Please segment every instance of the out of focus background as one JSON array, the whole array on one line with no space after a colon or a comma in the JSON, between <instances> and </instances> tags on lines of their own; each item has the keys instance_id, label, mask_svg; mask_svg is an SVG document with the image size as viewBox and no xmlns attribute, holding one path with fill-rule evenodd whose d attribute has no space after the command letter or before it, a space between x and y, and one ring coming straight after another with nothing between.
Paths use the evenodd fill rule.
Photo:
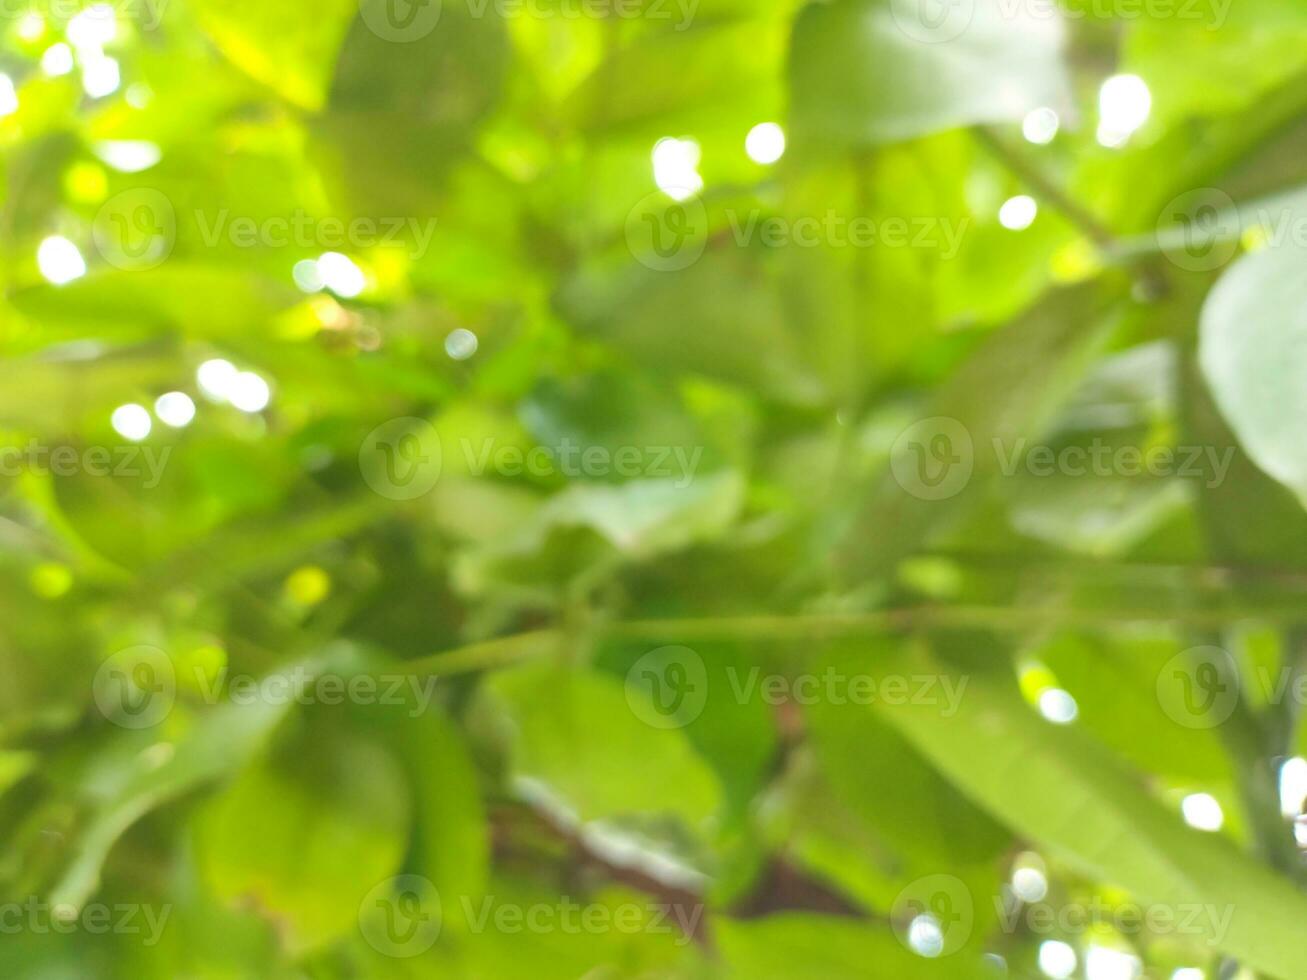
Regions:
<instances>
[{"instance_id":1,"label":"out of focus background","mask_svg":"<svg viewBox=\"0 0 1307 980\"><path fill-rule=\"evenodd\" d=\"M290 0L2 0L0 94L0 975L17 980L349 978L1038 978L1302 978L1304 749L1307 419L1307 7L1284 0Z\"/></svg>"}]
</instances>

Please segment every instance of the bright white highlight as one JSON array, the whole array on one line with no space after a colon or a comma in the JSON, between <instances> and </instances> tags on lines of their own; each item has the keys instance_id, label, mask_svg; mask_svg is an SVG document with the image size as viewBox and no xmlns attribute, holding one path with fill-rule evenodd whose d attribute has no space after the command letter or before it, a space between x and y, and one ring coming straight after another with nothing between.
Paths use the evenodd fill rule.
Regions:
<instances>
[{"instance_id":1,"label":"bright white highlight","mask_svg":"<svg viewBox=\"0 0 1307 980\"><path fill-rule=\"evenodd\" d=\"M121 78L119 64L114 58L102 55L84 60L82 74L83 88L87 95L93 98L103 98L117 91L121 82Z\"/></svg>"},{"instance_id":2,"label":"bright white highlight","mask_svg":"<svg viewBox=\"0 0 1307 980\"><path fill-rule=\"evenodd\" d=\"M1301 813L1304 802L1307 797L1307 760L1300 757L1293 757L1286 761L1280 771L1280 797L1282 814L1287 817L1296 817Z\"/></svg>"},{"instance_id":3,"label":"bright white highlight","mask_svg":"<svg viewBox=\"0 0 1307 980\"><path fill-rule=\"evenodd\" d=\"M910 923L908 931L908 942L915 953L926 958L936 958L942 954L944 946L944 936L939 923L933 915L923 914L918 916Z\"/></svg>"},{"instance_id":4,"label":"bright white highlight","mask_svg":"<svg viewBox=\"0 0 1307 980\"><path fill-rule=\"evenodd\" d=\"M310 258L296 263L292 270L292 277L296 284L305 293L315 293L320 291L325 287L318 269L318 263Z\"/></svg>"},{"instance_id":5,"label":"bright white highlight","mask_svg":"<svg viewBox=\"0 0 1307 980\"><path fill-rule=\"evenodd\" d=\"M1141 973L1142 963L1138 958L1122 951L1100 946L1091 946L1086 955L1086 980L1137 980Z\"/></svg>"},{"instance_id":6,"label":"bright white highlight","mask_svg":"<svg viewBox=\"0 0 1307 980\"><path fill-rule=\"evenodd\" d=\"M1055 137L1060 127L1060 120L1056 111L1048 107L1040 107L1029 112L1023 121L1022 130L1024 138L1029 142L1040 145L1049 144Z\"/></svg>"},{"instance_id":7,"label":"bright white highlight","mask_svg":"<svg viewBox=\"0 0 1307 980\"><path fill-rule=\"evenodd\" d=\"M52 236L43 240L38 248L37 257L38 268L45 279L55 285L62 285L84 276L87 270L85 260L74 243L62 236Z\"/></svg>"},{"instance_id":8,"label":"bright white highlight","mask_svg":"<svg viewBox=\"0 0 1307 980\"><path fill-rule=\"evenodd\" d=\"M79 49L92 49L97 51L116 37L116 21L113 7L107 4L96 4L82 11L73 17L67 25L66 34L73 46Z\"/></svg>"},{"instance_id":9,"label":"bright white highlight","mask_svg":"<svg viewBox=\"0 0 1307 980\"><path fill-rule=\"evenodd\" d=\"M237 369L231 362L224 359L210 359L200 365L196 373L196 380L202 392L212 400L219 402L227 401L238 373Z\"/></svg>"},{"instance_id":10,"label":"bright white highlight","mask_svg":"<svg viewBox=\"0 0 1307 980\"><path fill-rule=\"evenodd\" d=\"M111 417L111 424L115 431L124 438L133 441L140 441L148 436L152 427L152 422L148 412L142 405L132 403L123 405L114 410Z\"/></svg>"},{"instance_id":11,"label":"bright white highlight","mask_svg":"<svg viewBox=\"0 0 1307 980\"><path fill-rule=\"evenodd\" d=\"M458 328L451 332L445 340L445 349L448 356L455 360L461 361L471 358L477 351L479 342L475 333L464 328Z\"/></svg>"},{"instance_id":12,"label":"bright white highlight","mask_svg":"<svg viewBox=\"0 0 1307 980\"><path fill-rule=\"evenodd\" d=\"M1041 693L1038 700L1038 708L1042 716L1047 720L1056 724L1070 724L1078 717L1078 706L1073 696L1062 689L1051 688Z\"/></svg>"},{"instance_id":13,"label":"bright white highlight","mask_svg":"<svg viewBox=\"0 0 1307 980\"><path fill-rule=\"evenodd\" d=\"M1134 74L1114 75L1103 82L1099 97L1099 111L1100 119L1097 134L1099 143L1108 147L1118 147L1124 144L1130 136L1146 122L1151 112L1151 93L1143 79Z\"/></svg>"},{"instance_id":14,"label":"bright white highlight","mask_svg":"<svg viewBox=\"0 0 1307 980\"><path fill-rule=\"evenodd\" d=\"M1075 950L1068 944L1055 940L1048 940L1041 944L1038 956L1039 967L1043 973L1054 980L1068 980L1076 970L1078 960Z\"/></svg>"},{"instance_id":15,"label":"bright white highlight","mask_svg":"<svg viewBox=\"0 0 1307 980\"><path fill-rule=\"evenodd\" d=\"M325 287L343 298L352 298L361 294L366 286L366 279L361 269L348 257L338 252L326 252L318 259L316 265L317 274Z\"/></svg>"},{"instance_id":16,"label":"bright white highlight","mask_svg":"<svg viewBox=\"0 0 1307 980\"><path fill-rule=\"evenodd\" d=\"M1038 206L1036 201L1028 195L1019 195L1006 200L999 210L999 222L1007 229L1017 231L1027 229L1034 221L1038 212Z\"/></svg>"},{"instance_id":17,"label":"bright white highlight","mask_svg":"<svg viewBox=\"0 0 1307 980\"><path fill-rule=\"evenodd\" d=\"M66 75L74 69L74 58L72 50L67 43L59 42L46 49L41 58L41 68L44 73L53 77Z\"/></svg>"},{"instance_id":18,"label":"bright white highlight","mask_svg":"<svg viewBox=\"0 0 1307 980\"><path fill-rule=\"evenodd\" d=\"M697 142L687 139L663 138L656 143L652 152L652 160L654 179L657 186L672 199L679 201L687 199L703 188L703 181L697 170L701 157L701 150Z\"/></svg>"},{"instance_id":19,"label":"bright white highlight","mask_svg":"<svg viewBox=\"0 0 1307 980\"><path fill-rule=\"evenodd\" d=\"M228 396L230 403L239 410L248 413L258 413L269 405L271 394L269 386L265 380L254 372L245 371L237 374L232 382Z\"/></svg>"},{"instance_id":20,"label":"bright white highlight","mask_svg":"<svg viewBox=\"0 0 1307 980\"><path fill-rule=\"evenodd\" d=\"M1041 901L1046 897L1048 890L1048 884L1045 876L1039 869L1031 867L1022 867L1014 871L1012 878L1012 887L1014 892L1023 902L1032 903Z\"/></svg>"},{"instance_id":21,"label":"bright white highlight","mask_svg":"<svg viewBox=\"0 0 1307 980\"><path fill-rule=\"evenodd\" d=\"M1209 832L1220 831L1224 822L1224 814L1218 801L1211 794L1200 793L1187 796L1182 802L1182 813L1186 823L1197 829Z\"/></svg>"},{"instance_id":22,"label":"bright white highlight","mask_svg":"<svg viewBox=\"0 0 1307 980\"><path fill-rule=\"evenodd\" d=\"M786 139L782 127L772 122L765 122L754 126L747 135L745 143L746 152L751 159L760 164L771 164L777 162L786 150Z\"/></svg>"},{"instance_id":23,"label":"bright white highlight","mask_svg":"<svg viewBox=\"0 0 1307 980\"><path fill-rule=\"evenodd\" d=\"M0 73L0 116L11 115L19 109L19 101L13 81L7 74Z\"/></svg>"},{"instance_id":24,"label":"bright white highlight","mask_svg":"<svg viewBox=\"0 0 1307 980\"><path fill-rule=\"evenodd\" d=\"M192 422L196 414L196 407L194 402L187 394L177 391L172 391L159 396L155 403L155 413L163 423L173 428L183 428Z\"/></svg>"},{"instance_id":25,"label":"bright white highlight","mask_svg":"<svg viewBox=\"0 0 1307 980\"><path fill-rule=\"evenodd\" d=\"M153 142L141 140L121 140L117 141L103 141L96 144L94 150L97 156L108 165L121 172L134 173L146 170L158 163L162 155L160 147Z\"/></svg>"}]
</instances>

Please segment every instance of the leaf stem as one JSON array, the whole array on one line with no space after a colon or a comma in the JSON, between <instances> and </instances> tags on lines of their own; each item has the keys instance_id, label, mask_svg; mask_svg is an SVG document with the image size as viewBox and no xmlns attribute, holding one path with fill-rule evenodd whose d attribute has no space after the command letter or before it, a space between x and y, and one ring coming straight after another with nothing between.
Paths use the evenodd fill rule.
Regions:
<instances>
[{"instance_id":1,"label":"leaf stem","mask_svg":"<svg viewBox=\"0 0 1307 980\"><path fill-rule=\"evenodd\" d=\"M832 614L764 615L618 621L593 624L596 639L635 642L820 641L921 629L960 630L985 629L1006 632L1022 632L1058 627L1089 629L1145 624L1176 625L1212 630L1251 615L1266 619L1277 619L1276 611L1225 609L1070 609L1062 607L1010 607L924 605L860 613ZM476 643L406 663L408 673L453 675L510 667L559 652L567 640L567 632L560 628L548 628ZM1294 612L1286 610L1279 616L1301 623L1307 622L1307 609Z\"/></svg>"},{"instance_id":2,"label":"leaf stem","mask_svg":"<svg viewBox=\"0 0 1307 980\"><path fill-rule=\"evenodd\" d=\"M1125 253L1117 236L1091 212L1077 203L1027 157L1012 147L989 126L977 126L972 129L979 143L1042 199L1058 211L1085 234L1106 255L1119 256ZM1140 283L1150 298L1161 298L1169 293L1169 284L1164 274L1155 263L1152 256L1140 256L1136 262L1139 266Z\"/></svg>"},{"instance_id":3,"label":"leaf stem","mask_svg":"<svg viewBox=\"0 0 1307 980\"><path fill-rule=\"evenodd\" d=\"M1103 251L1113 251L1117 245L1117 238L1097 217L1074 201L1028 159L1014 149L989 126L977 126L973 130L978 140L988 151L1049 204L1055 208L1082 231Z\"/></svg>"}]
</instances>

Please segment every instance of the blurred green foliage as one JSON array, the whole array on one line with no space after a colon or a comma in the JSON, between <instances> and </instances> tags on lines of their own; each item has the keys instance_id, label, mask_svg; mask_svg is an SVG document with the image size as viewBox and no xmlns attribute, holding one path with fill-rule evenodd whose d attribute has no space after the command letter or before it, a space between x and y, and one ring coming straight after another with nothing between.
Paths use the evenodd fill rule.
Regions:
<instances>
[{"instance_id":1,"label":"blurred green foliage","mask_svg":"<svg viewBox=\"0 0 1307 980\"><path fill-rule=\"evenodd\" d=\"M1307 224L1307 8L1287 0L331 0L313 5L242 0L6 0L0 41L0 974L7 978L656 978L1033 977L1301 977L1302 870L1292 822L1307 788L1296 782L1307 552L1307 322L1301 313Z\"/></svg>"}]
</instances>

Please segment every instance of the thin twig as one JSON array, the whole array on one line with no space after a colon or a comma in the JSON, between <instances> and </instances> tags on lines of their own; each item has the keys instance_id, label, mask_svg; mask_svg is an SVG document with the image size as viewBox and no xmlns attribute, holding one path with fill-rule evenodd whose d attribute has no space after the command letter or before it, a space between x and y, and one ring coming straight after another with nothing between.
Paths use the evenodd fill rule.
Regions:
<instances>
[{"instance_id":1,"label":"thin twig","mask_svg":"<svg viewBox=\"0 0 1307 980\"><path fill-rule=\"evenodd\" d=\"M1265 609L1212 608L1144 609L924 605L854 614L768 615L620 621L594 624L594 635L600 639L635 642L695 642L746 641L765 642L826 641L846 637L869 636L922 629L951 630L990 630L1021 633L1053 627L1099 629L1139 625L1182 625L1197 629L1217 629L1249 617L1285 624L1307 624L1307 608ZM450 676L512 666L563 652L567 636L562 629L544 629L478 643L408 662L402 666L409 674Z\"/></svg>"},{"instance_id":2,"label":"thin twig","mask_svg":"<svg viewBox=\"0 0 1307 980\"><path fill-rule=\"evenodd\" d=\"M1061 213L1095 243L1101 252L1111 257L1125 254L1118 237L1090 211L1077 203L1035 165L1029 158L1012 147L989 126L977 126L972 129L979 143L1031 189L1039 197ZM1165 297L1171 291L1165 273L1148 257L1137 261L1140 282L1149 298Z\"/></svg>"},{"instance_id":3,"label":"thin twig","mask_svg":"<svg viewBox=\"0 0 1307 980\"><path fill-rule=\"evenodd\" d=\"M981 144L994 156L1033 190L1042 199L1062 213L1070 222L1079 228L1104 251L1114 250L1117 244L1117 238L1097 217L1070 198L1025 156L1015 150L988 126L976 126L973 131Z\"/></svg>"}]
</instances>

